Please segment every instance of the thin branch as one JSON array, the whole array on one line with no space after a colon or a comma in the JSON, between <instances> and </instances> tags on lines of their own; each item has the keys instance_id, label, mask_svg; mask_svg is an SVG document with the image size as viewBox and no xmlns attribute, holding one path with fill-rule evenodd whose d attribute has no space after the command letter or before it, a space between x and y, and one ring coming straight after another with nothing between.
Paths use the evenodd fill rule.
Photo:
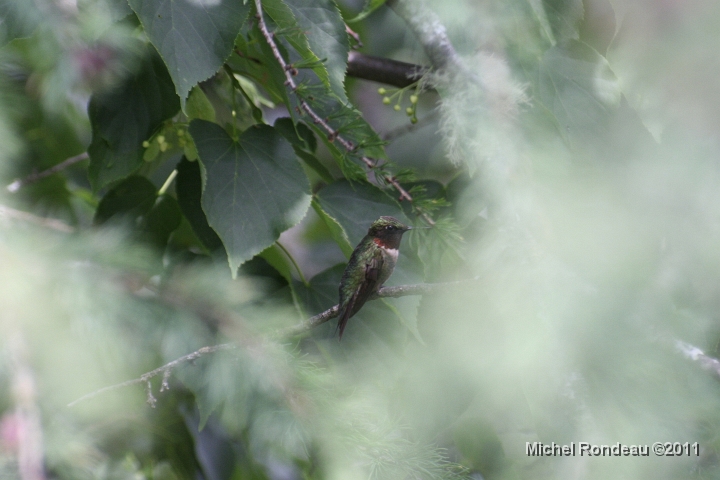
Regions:
<instances>
[{"instance_id":1,"label":"thin branch","mask_svg":"<svg viewBox=\"0 0 720 480\"><path fill-rule=\"evenodd\" d=\"M359 34L354 31L346 24L345 27L346 32L356 43L357 44L352 47L355 48L361 48L364 46L359 35Z\"/></svg>"},{"instance_id":2,"label":"thin branch","mask_svg":"<svg viewBox=\"0 0 720 480\"><path fill-rule=\"evenodd\" d=\"M88 152L83 152L83 153L69 158L54 166L41 172L33 173L22 179L17 179L7 186L7 190L13 193L16 192L23 187L59 172L73 165L89 158Z\"/></svg>"},{"instance_id":3,"label":"thin branch","mask_svg":"<svg viewBox=\"0 0 720 480\"><path fill-rule=\"evenodd\" d=\"M405 21L419 41L434 67L439 70L447 70L451 72L465 72L465 67L447 35L447 31L437 15L421 0L388 0L386 4Z\"/></svg>"},{"instance_id":4,"label":"thin branch","mask_svg":"<svg viewBox=\"0 0 720 480\"><path fill-rule=\"evenodd\" d=\"M105 387L85 395L75 400L66 406L71 407L81 402L110 391L138 384L145 383L148 394L148 403L154 406L155 400L152 394L151 389L150 379L161 374L163 375L163 382L161 387L161 391L168 390L167 379L173 369L184 363L192 361L204 355L224 350L237 349L237 345L229 343L210 346L206 346L201 348L142 375L140 377L117 384Z\"/></svg>"},{"instance_id":5,"label":"thin branch","mask_svg":"<svg viewBox=\"0 0 720 480\"><path fill-rule=\"evenodd\" d=\"M10 393L15 406L14 411L8 410L6 415L11 415L18 432L15 439L16 447L5 451L11 452L15 449L19 478L23 480L42 480L46 478L44 470L43 434L40 409L37 401L38 393L36 377L30 365L26 344L21 333L17 332L11 335L6 346L9 353L10 367L9 371L11 384Z\"/></svg>"},{"instance_id":6,"label":"thin branch","mask_svg":"<svg viewBox=\"0 0 720 480\"><path fill-rule=\"evenodd\" d=\"M409 86L413 84L429 70L427 67L368 55L355 51L351 51L348 56L347 75L354 77L386 84L401 88Z\"/></svg>"},{"instance_id":7,"label":"thin branch","mask_svg":"<svg viewBox=\"0 0 720 480\"><path fill-rule=\"evenodd\" d=\"M144 374L137 378L113 385L108 386L87 394L66 405L72 407L79 403L107 392L139 384L145 384L148 404L154 407L157 400L152 393L151 379L162 374L160 393L169 389L168 379L173 370L184 363L190 362L205 355L219 351L235 349L240 345L233 343L225 343L212 346L203 347ZM377 293L368 299L375 300L380 298L399 297L413 295L421 295L435 292L455 287L468 281L451 282L430 284L415 284L380 288ZM339 315L339 305L335 305L327 310L308 319L298 325L277 332L273 337L278 338L285 338L295 336L306 332L322 324ZM170 304L178 304L173 299Z\"/></svg>"},{"instance_id":8,"label":"thin branch","mask_svg":"<svg viewBox=\"0 0 720 480\"><path fill-rule=\"evenodd\" d=\"M255 0L255 4L257 11L256 17L258 21L259 28L263 36L270 47L274 57L280 65L284 73L286 79L285 83L295 94L297 91L297 85L293 77L296 70L293 66L287 64L281 54L278 47L273 38L274 35L270 33L264 20L261 0ZM338 132L315 112L305 100L299 97L298 98L300 106L311 118L314 123L319 126L328 133L328 139L333 142L336 141L348 152L352 152L356 150L356 146L351 142L340 136ZM402 188L395 178L387 174L383 174L383 178L399 192L401 200L405 199L412 203L413 200L412 196ZM361 159L370 170L374 169L377 163L364 155ZM418 210L428 224L433 225L436 223L426 213Z\"/></svg>"},{"instance_id":9,"label":"thin branch","mask_svg":"<svg viewBox=\"0 0 720 480\"><path fill-rule=\"evenodd\" d=\"M687 358L696 362L704 369L713 372L718 377L720 377L720 360L705 354L700 348L679 340L675 340L675 348Z\"/></svg>"},{"instance_id":10,"label":"thin branch","mask_svg":"<svg viewBox=\"0 0 720 480\"><path fill-rule=\"evenodd\" d=\"M304 275L302 271L294 258L290 252L278 241L276 241L277 246L281 249L288 258L290 260L298 274L298 275L302 282L306 286L310 286Z\"/></svg>"},{"instance_id":11,"label":"thin branch","mask_svg":"<svg viewBox=\"0 0 720 480\"><path fill-rule=\"evenodd\" d=\"M0 204L0 220L4 217L19 220L66 233L73 233L74 228L58 220L49 218L40 217L27 212L17 210Z\"/></svg>"},{"instance_id":12,"label":"thin branch","mask_svg":"<svg viewBox=\"0 0 720 480\"><path fill-rule=\"evenodd\" d=\"M399 286L383 287L368 299L375 300L381 298L395 298L404 296L428 294L455 287L461 284L467 283L467 280L461 281L440 283L403 285ZM280 338L291 337L305 333L318 326L338 316L340 312L340 305L334 305L334 306L314 316L295 326L280 331L275 335Z\"/></svg>"}]
</instances>

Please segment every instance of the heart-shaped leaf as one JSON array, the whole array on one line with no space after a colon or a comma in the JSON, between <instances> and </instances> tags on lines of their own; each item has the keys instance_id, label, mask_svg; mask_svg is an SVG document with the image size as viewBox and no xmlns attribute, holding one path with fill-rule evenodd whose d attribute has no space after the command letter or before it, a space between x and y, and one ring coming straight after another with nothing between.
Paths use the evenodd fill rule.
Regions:
<instances>
[{"instance_id":1,"label":"heart-shaped leaf","mask_svg":"<svg viewBox=\"0 0 720 480\"><path fill-rule=\"evenodd\" d=\"M157 49L167 66L176 88L177 93L183 104L193 86L215 74L232 52L235 39L250 9L251 2L244 2L233 0L199 1L171 0L129 0L130 7L135 11L152 43Z\"/></svg>"},{"instance_id":2,"label":"heart-shaped leaf","mask_svg":"<svg viewBox=\"0 0 720 480\"><path fill-rule=\"evenodd\" d=\"M201 120L193 120L189 128L205 170L205 183L202 195L202 206L209 223L220 237L228 254L229 264L234 276L240 265L274 243L282 232L297 224L304 216L310 204L309 184L290 144L272 127L265 125L257 125L248 129L235 141L217 124Z\"/></svg>"}]
</instances>

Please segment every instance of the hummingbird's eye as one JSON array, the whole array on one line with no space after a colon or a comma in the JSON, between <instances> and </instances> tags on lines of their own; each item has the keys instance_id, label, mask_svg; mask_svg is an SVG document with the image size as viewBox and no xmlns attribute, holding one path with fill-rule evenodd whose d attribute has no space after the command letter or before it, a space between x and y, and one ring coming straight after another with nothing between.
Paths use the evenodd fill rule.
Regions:
<instances>
[{"instance_id":1,"label":"hummingbird's eye","mask_svg":"<svg viewBox=\"0 0 720 480\"><path fill-rule=\"evenodd\" d=\"M384 228L387 230L391 230L392 228L392 226L390 225L388 225Z\"/></svg>"}]
</instances>

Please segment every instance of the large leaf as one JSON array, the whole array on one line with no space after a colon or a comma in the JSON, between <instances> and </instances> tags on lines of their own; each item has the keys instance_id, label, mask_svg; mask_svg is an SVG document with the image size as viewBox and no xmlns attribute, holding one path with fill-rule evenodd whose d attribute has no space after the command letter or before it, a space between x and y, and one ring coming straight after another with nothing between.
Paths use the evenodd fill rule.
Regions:
<instances>
[{"instance_id":1,"label":"large leaf","mask_svg":"<svg viewBox=\"0 0 720 480\"><path fill-rule=\"evenodd\" d=\"M189 129L206 172L201 204L210 224L220 237L227 251L230 267L234 275L241 264L274 243L282 232L297 224L304 216L310 204L309 184L290 144L271 126L259 125L246 129L236 142L218 125L202 120L192 120Z\"/></svg>"},{"instance_id":2,"label":"large leaf","mask_svg":"<svg viewBox=\"0 0 720 480\"><path fill-rule=\"evenodd\" d=\"M327 71L330 88L342 101L347 102L344 83L349 47L345 24L333 0L285 0L286 5L290 8L302 31L306 36L310 49L323 63Z\"/></svg>"},{"instance_id":3,"label":"large leaf","mask_svg":"<svg viewBox=\"0 0 720 480\"><path fill-rule=\"evenodd\" d=\"M582 142L597 136L609 117L620 105L621 93L617 79L604 58L587 45L579 42L569 42L564 45L550 48L543 57L540 64L538 94L540 100L557 119L561 131L566 138L578 140Z\"/></svg>"},{"instance_id":4,"label":"large leaf","mask_svg":"<svg viewBox=\"0 0 720 480\"><path fill-rule=\"evenodd\" d=\"M183 106L188 93L195 84L215 74L232 52L235 39L249 12L251 3L234 0L197 1L183 0L129 0L129 4L136 13L150 39L166 63Z\"/></svg>"},{"instance_id":5,"label":"large leaf","mask_svg":"<svg viewBox=\"0 0 720 480\"><path fill-rule=\"evenodd\" d=\"M112 219L125 221L129 220L132 221L145 214L153 207L157 197L157 189L154 184L144 177L138 176L131 176L107 192L100 202L95 214L94 223L100 225Z\"/></svg>"},{"instance_id":6,"label":"large leaf","mask_svg":"<svg viewBox=\"0 0 720 480\"><path fill-rule=\"evenodd\" d=\"M88 150L90 158L89 177L94 189L98 190L111 182L124 178L133 173L143 164L143 149L142 142L150 137L162 122L176 114L179 109L179 103L168 72L159 56L149 49L148 53L137 72L111 91L94 95L89 103L89 115L92 128L92 140Z\"/></svg>"},{"instance_id":7,"label":"large leaf","mask_svg":"<svg viewBox=\"0 0 720 480\"><path fill-rule=\"evenodd\" d=\"M610 68L605 58L592 48L581 42L569 41L548 50L542 58L539 68L538 99L554 116L561 132L570 145L589 151L593 150L604 156L604 160L616 160L624 155L632 154L633 150L642 146L653 147L654 141L634 110L628 104L621 92L618 80Z\"/></svg>"}]
</instances>

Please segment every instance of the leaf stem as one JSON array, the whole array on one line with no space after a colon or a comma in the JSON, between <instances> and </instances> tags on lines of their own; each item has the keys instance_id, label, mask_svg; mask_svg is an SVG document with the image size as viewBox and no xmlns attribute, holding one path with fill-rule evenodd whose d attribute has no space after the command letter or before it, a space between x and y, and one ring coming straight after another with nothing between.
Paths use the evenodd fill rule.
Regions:
<instances>
[{"instance_id":1,"label":"leaf stem","mask_svg":"<svg viewBox=\"0 0 720 480\"><path fill-rule=\"evenodd\" d=\"M292 255L290 253L279 241L275 242L278 246L285 254L290 260L297 272L303 284L307 287L309 287L309 284L302 272L302 271Z\"/></svg>"},{"instance_id":2,"label":"leaf stem","mask_svg":"<svg viewBox=\"0 0 720 480\"><path fill-rule=\"evenodd\" d=\"M178 173L177 169L174 169L169 175L168 177L158 192L158 196L165 194L174 180L178 174Z\"/></svg>"}]
</instances>

